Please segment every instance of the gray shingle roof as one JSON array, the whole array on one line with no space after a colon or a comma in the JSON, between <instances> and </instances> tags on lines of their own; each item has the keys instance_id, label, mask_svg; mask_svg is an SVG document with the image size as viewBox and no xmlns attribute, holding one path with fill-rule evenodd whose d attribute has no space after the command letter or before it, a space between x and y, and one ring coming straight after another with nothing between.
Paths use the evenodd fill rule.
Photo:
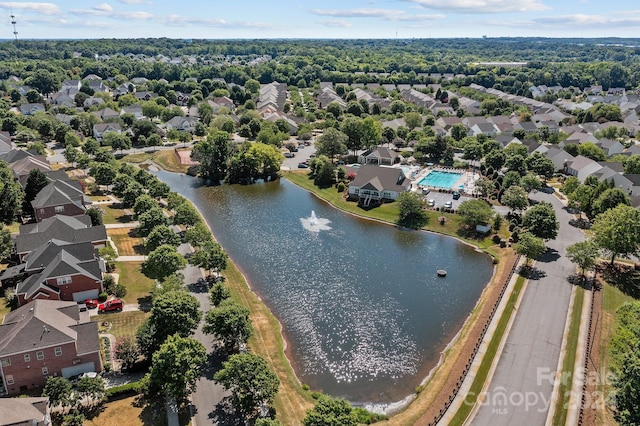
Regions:
<instances>
[{"instance_id":1,"label":"gray shingle roof","mask_svg":"<svg viewBox=\"0 0 640 426\"><path fill-rule=\"evenodd\" d=\"M54 239L66 242L80 243L83 242L93 242L107 240L106 230L104 225L92 227L90 216L71 216L57 215L46 219L39 223L20 226L20 235L15 237L16 249L18 254L30 252L36 249L48 241Z\"/></svg>"},{"instance_id":2,"label":"gray shingle roof","mask_svg":"<svg viewBox=\"0 0 640 426\"><path fill-rule=\"evenodd\" d=\"M58 206L72 203L84 209L84 205L87 201L81 189L74 187L73 183L59 180L55 180L45 187L39 192L31 203L33 208L35 209L54 206Z\"/></svg>"},{"instance_id":3,"label":"gray shingle roof","mask_svg":"<svg viewBox=\"0 0 640 426\"><path fill-rule=\"evenodd\" d=\"M37 424L33 421L42 422L48 413L49 397L32 397L30 398L0 398L0 425Z\"/></svg>"},{"instance_id":4,"label":"gray shingle roof","mask_svg":"<svg viewBox=\"0 0 640 426\"><path fill-rule=\"evenodd\" d=\"M405 176L401 168L382 167L374 165L362 165L358 170L355 179L349 184L355 187L364 188L368 187L380 191L387 190L401 192L406 191L410 185L410 181Z\"/></svg>"}]
</instances>

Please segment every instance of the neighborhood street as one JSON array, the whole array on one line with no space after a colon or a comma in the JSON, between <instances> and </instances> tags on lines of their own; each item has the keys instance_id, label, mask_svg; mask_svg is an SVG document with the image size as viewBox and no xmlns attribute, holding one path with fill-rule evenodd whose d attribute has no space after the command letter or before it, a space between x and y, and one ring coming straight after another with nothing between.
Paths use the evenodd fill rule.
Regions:
<instances>
[{"instance_id":1,"label":"neighborhood street","mask_svg":"<svg viewBox=\"0 0 640 426\"><path fill-rule=\"evenodd\" d=\"M544 425L550 408L553 383L559 359L566 319L568 312L572 288L567 278L575 272L575 266L564 255L567 246L584 239L584 233L568 224L572 216L563 208L563 204L551 193L538 192L530 197L537 200L550 202L554 207L560 226L557 239L546 243L550 250L534 264L539 275L529 280L526 290L489 387L485 395L479 400L482 404L470 424L497 426L506 425Z\"/></svg>"}]
</instances>

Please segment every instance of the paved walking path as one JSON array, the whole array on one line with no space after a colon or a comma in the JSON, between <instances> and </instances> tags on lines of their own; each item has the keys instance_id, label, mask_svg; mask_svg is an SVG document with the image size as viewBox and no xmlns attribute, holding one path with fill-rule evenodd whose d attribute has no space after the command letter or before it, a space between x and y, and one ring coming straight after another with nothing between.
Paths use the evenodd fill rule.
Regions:
<instances>
[{"instance_id":1,"label":"paved walking path","mask_svg":"<svg viewBox=\"0 0 640 426\"><path fill-rule=\"evenodd\" d=\"M130 228L135 228L139 226L139 222L137 221L133 221L125 223L105 224L105 229L111 229Z\"/></svg>"},{"instance_id":2,"label":"paved walking path","mask_svg":"<svg viewBox=\"0 0 640 426\"><path fill-rule=\"evenodd\" d=\"M532 196L539 200L550 202L554 207L560 226L558 237L547 244L550 250L535 264L540 276L529 279L521 305L498 361L497 367L487 391L482 397L482 403L471 423L475 425L505 426L517 424L524 425L544 425L552 403L552 395L572 290L572 286L567 282L567 278L575 272L575 267L564 255L567 246L584 239L583 232L569 225L569 220L573 218L564 208L562 202L554 195L540 192Z\"/></svg>"},{"instance_id":3,"label":"paved walking path","mask_svg":"<svg viewBox=\"0 0 640 426\"><path fill-rule=\"evenodd\" d=\"M145 261L147 257L148 256L140 255L135 255L131 256L118 256L115 261L128 262L138 262Z\"/></svg>"}]
</instances>

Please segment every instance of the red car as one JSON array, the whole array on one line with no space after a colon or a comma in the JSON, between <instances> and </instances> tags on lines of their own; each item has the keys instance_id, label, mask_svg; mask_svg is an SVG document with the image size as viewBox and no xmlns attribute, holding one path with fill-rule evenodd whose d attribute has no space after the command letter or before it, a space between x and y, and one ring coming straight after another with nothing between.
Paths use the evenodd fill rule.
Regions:
<instances>
[{"instance_id":1,"label":"red car","mask_svg":"<svg viewBox=\"0 0 640 426\"><path fill-rule=\"evenodd\" d=\"M123 303L121 300L117 299L114 299L107 301L98 305L98 313L111 312L115 311L116 312L120 312L123 308Z\"/></svg>"},{"instance_id":2,"label":"red car","mask_svg":"<svg viewBox=\"0 0 640 426\"><path fill-rule=\"evenodd\" d=\"M97 299L88 299L84 301L85 306L89 309L93 309L97 308L99 303Z\"/></svg>"}]
</instances>

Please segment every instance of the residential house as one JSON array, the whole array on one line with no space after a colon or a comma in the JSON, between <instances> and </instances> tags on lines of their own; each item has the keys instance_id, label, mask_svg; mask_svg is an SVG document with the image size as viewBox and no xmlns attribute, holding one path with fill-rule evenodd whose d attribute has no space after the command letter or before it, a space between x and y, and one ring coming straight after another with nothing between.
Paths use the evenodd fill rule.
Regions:
<instances>
[{"instance_id":1,"label":"residential house","mask_svg":"<svg viewBox=\"0 0 640 426\"><path fill-rule=\"evenodd\" d=\"M30 171L34 169L38 169L44 173L51 171L50 163L44 159L43 156L28 156L10 163L10 167L14 173L17 179L23 188L25 187Z\"/></svg>"},{"instance_id":2,"label":"residential house","mask_svg":"<svg viewBox=\"0 0 640 426\"><path fill-rule=\"evenodd\" d=\"M137 99L143 101L147 101L158 96L157 94L147 91L136 91L134 95Z\"/></svg>"},{"instance_id":3,"label":"residential house","mask_svg":"<svg viewBox=\"0 0 640 426\"><path fill-rule=\"evenodd\" d=\"M273 83L262 85L260 89L259 98L257 104L257 110L262 114L269 112L282 112L287 99L287 92L286 85L274 81Z\"/></svg>"},{"instance_id":4,"label":"residential house","mask_svg":"<svg viewBox=\"0 0 640 426\"><path fill-rule=\"evenodd\" d=\"M335 102L343 108L346 108L347 104L333 89L332 87L323 87L320 94L317 98L318 105L321 109L325 109L330 102Z\"/></svg>"},{"instance_id":5,"label":"residential house","mask_svg":"<svg viewBox=\"0 0 640 426\"><path fill-rule=\"evenodd\" d=\"M595 145L599 147L604 151L607 156L611 156L613 155L623 153L624 147L619 141L604 138L599 140Z\"/></svg>"},{"instance_id":6,"label":"residential house","mask_svg":"<svg viewBox=\"0 0 640 426\"><path fill-rule=\"evenodd\" d=\"M355 179L349 184L348 191L349 199L357 200L359 204L366 207L383 203L386 200L396 200L401 193L409 191L411 187L411 183L401 168L381 167L375 165L365 164L358 169Z\"/></svg>"},{"instance_id":7,"label":"residential house","mask_svg":"<svg viewBox=\"0 0 640 426\"><path fill-rule=\"evenodd\" d=\"M74 108L76 107L75 98L77 91L74 92L69 89L63 91L59 91L49 96L49 101L52 105L61 106L65 106L69 107Z\"/></svg>"},{"instance_id":8,"label":"residential house","mask_svg":"<svg viewBox=\"0 0 640 426\"><path fill-rule=\"evenodd\" d=\"M96 298L103 290L103 279L102 275L105 270L105 265L98 255L98 251L91 242L71 243L53 239L43 244L24 258L24 272L28 276L16 286L16 290L19 306L37 299L74 301L78 302L91 298Z\"/></svg>"},{"instance_id":9,"label":"residential house","mask_svg":"<svg viewBox=\"0 0 640 426\"><path fill-rule=\"evenodd\" d=\"M69 216L73 216L85 214L87 205L92 203L84 194L81 185L76 181L67 181L55 180L45 187L39 192L31 203L34 210L37 223L57 214Z\"/></svg>"},{"instance_id":10,"label":"residential house","mask_svg":"<svg viewBox=\"0 0 640 426\"><path fill-rule=\"evenodd\" d=\"M224 97L215 97L211 100L209 102L213 109L215 113L216 112L221 108L226 108L230 111L233 111L235 109L235 105L232 99L226 96L222 96Z\"/></svg>"},{"instance_id":11,"label":"residential house","mask_svg":"<svg viewBox=\"0 0 640 426\"><path fill-rule=\"evenodd\" d=\"M550 159L554 165L554 170L559 171L564 171L569 163L574 160L573 156L567 152L561 149L556 146L550 145L541 145L534 151L543 153L546 157Z\"/></svg>"},{"instance_id":12,"label":"residential house","mask_svg":"<svg viewBox=\"0 0 640 426\"><path fill-rule=\"evenodd\" d=\"M595 161L587 157L579 155L572 160L568 161L565 169L565 173L577 177L582 184L586 178L594 174L600 170L603 167Z\"/></svg>"},{"instance_id":13,"label":"residential house","mask_svg":"<svg viewBox=\"0 0 640 426\"><path fill-rule=\"evenodd\" d=\"M83 107L87 109L91 108L91 107L103 105L105 102L103 98L97 97L90 97L84 100Z\"/></svg>"},{"instance_id":14,"label":"residential house","mask_svg":"<svg viewBox=\"0 0 640 426\"><path fill-rule=\"evenodd\" d=\"M197 121L197 119L190 117L175 116L165 123L165 128L168 130L175 129L179 131L184 131L192 133L195 132Z\"/></svg>"},{"instance_id":15,"label":"residential house","mask_svg":"<svg viewBox=\"0 0 640 426\"><path fill-rule=\"evenodd\" d=\"M46 110L45 105L41 103L27 103L20 105L19 111L20 109L21 114L26 115L32 115L37 112L45 112Z\"/></svg>"},{"instance_id":16,"label":"residential house","mask_svg":"<svg viewBox=\"0 0 640 426\"><path fill-rule=\"evenodd\" d=\"M132 114L138 120L143 118L144 116L143 109L142 111L142 106L137 104L135 104L123 108L120 112L120 115L128 114Z\"/></svg>"},{"instance_id":17,"label":"residential house","mask_svg":"<svg viewBox=\"0 0 640 426\"><path fill-rule=\"evenodd\" d=\"M96 123L93 127L93 136L97 141L101 141L105 133L112 131L121 134L122 132L122 127L117 123Z\"/></svg>"},{"instance_id":18,"label":"residential house","mask_svg":"<svg viewBox=\"0 0 640 426\"><path fill-rule=\"evenodd\" d=\"M51 425L51 418L49 401L49 397L28 397L24 398L0 398L0 426L47 426ZM6 394L6 391L1 391L0 394Z\"/></svg>"},{"instance_id":19,"label":"residential house","mask_svg":"<svg viewBox=\"0 0 640 426\"><path fill-rule=\"evenodd\" d=\"M97 111L92 112L92 114L101 120L106 122L109 121L115 121L120 117L120 113L108 107L105 108Z\"/></svg>"},{"instance_id":20,"label":"residential house","mask_svg":"<svg viewBox=\"0 0 640 426\"><path fill-rule=\"evenodd\" d=\"M487 122L483 123L479 123L472 126L470 130L473 136L477 136L481 134L491 138L495 136L499 133L499 129L492 123Z\"/></svg>"},{"instance_id":21,"label":"residential house","mask_svg":"<svg viewBox=\"0 0 640 426\"><path fill-rule=\"evenodd\" d=\"M54 239L71 243L79 243L90 242L95 248L99 249L105 247L108 243L108 237L104 225L92 226L90 216L86 215L73 216L55 215L40 222L22 225L19 228L19 235L15 236L15 241L16 251L20 262L24 261L25 257L32 252L45 243Z\"/></svg>"},{"instance_id":22,"label":"residential house","mask_svg":"<svg viewBox=\"0 0 640 426\"><path fill-rule=\"evenodd\" d=\"M387 148L380 146L376 146L365 151L358 156L358 163L363 164L388 165L392 165L400 162L400 155L396 152Z\"/></svg>"},{"instance_id":23,"label":"residential house","mask_svg":"<svg viewBox=\"0 0 640 426\"><path fill-rule=\"evenodd\" d=\"M82 85L82 81L80 80L64 80L61 84L61 91L70 90L75 90L77 94L80 89Z\"/></svg>"},{"instance_id":24,"label":"residential house","mask_svg":"<svg viewBox=\"0 0 640 426\"><path fill-rule=\"evenodd\" d=\"M35 388L43 388L49 377L69 377L91 371L100 372L102 368L97 322L90 321L88 311L81 312L78 304L74 302L39 300L17 309L6 315L0 329L0 378L7 395L16 395Z\"/></svg>"}]
</instances>

